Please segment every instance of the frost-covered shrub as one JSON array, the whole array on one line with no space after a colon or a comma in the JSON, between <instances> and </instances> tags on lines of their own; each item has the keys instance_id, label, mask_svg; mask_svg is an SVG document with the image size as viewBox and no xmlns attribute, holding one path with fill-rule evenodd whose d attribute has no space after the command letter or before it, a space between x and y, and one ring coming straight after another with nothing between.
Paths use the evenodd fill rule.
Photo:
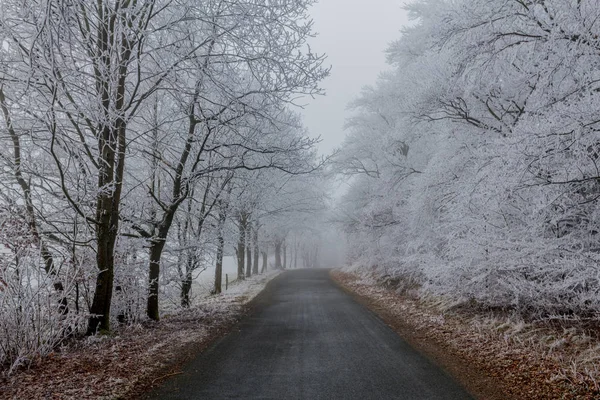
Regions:
<instances>
[{"instance_id":1,"label":"frost-covered shrub","mask_svg":"<svg viewBox=\"0 0 600 400\"><path fill-rule=\"evenodd\" d=\"M78 313L75 308L76 276L70 276L67 271L59 276L47 273L43 267L39 249L23 223L18 218L8 217L2 213L0 225L0 365L8 367L8 374L18 366L27 364L37 358L48 354L69 337L80 333L85 322L85 313ZM62 290L57 291L55 283L60 279Z\"/></svg>"}]
</instances>

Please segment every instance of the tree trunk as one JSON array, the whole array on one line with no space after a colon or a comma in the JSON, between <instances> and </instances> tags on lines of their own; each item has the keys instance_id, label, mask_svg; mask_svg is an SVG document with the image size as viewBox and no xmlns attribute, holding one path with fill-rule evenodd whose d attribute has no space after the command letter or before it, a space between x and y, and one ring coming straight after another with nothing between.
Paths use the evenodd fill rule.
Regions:
<instances>
[{"instance_id":1,"label":"tree trunk","mask_svg":"<svg viewBox=\"0 0 600 400\"><path fill-rule=\"evenodd\" d=\"M247 243L246 248L246 273L245 277L251 277L252 273L252 251L251 247L249 243Z\"/></svg>"},{"instance_id":2,"label":"tree trunk","mask_svg":"<svg viewBox=\"0 0 600 400\"><path fill-rule=\"evenodd\" d=\"M294 269L297 269L298 267L298 249L299 251L298 245L296 242L294 246L295 247L294 252Z\"/></svg>"},{"instance_id":3,"label":"tree trunk","mask_svg":"<svg viewBox=\"0 0 600 400\"><path fill-rule=\"evenodd\" d=\"M113 292L114 276L114 251L118 233L119 219L119 210L123 179L125 156L125 121L119 120L117 124L118 129L114 130L107 127L102 131L102 136L99 140L102 161L98 176L98 188L114 186L114 191L100 191L98 195L96 211L97 264L98 272L88 325L87 334L91 335L97 332L110 332L110 312ZM115 142L118 142L118 158L115 150Z\"/></svg>"},{"instance_id":4,"label":"tree trunk","mask_svg":"<svg viewBox=\"0 0 600 400\"><path fill-rule=\"evenodd\" d=\"M88 323L87 335L92 335L98 332L106 333L110 331L110 312L112 297L114 277L114 247L116 239L116 235L110 232L110 226L104 226L100 225L97 230L98 245L96 258L99 271L96 280L94 295L90 309L90 317Z\"/></svg>"},{"instance_id":5,"label":"tree trunk","mask_svg":"<svg viewBox=\"0 0 600 400\"><path fill-rule=\"evenodd\" d=\"M167 236L174 219L178 207L171 206L165 213L156 233L150 240L149 261L149 286L146 311L149 318L155 321L159 321L159 299L158 301L159 289L160 264ZM174 194L179 192L174 190Z\"/></svg>"},{"instance_id":6,"label":"tree trunk","mask_svg":"<svg viewBox=\"0 0 600 400\"><path fill-rule=\"evenodd\" d=\"M245 253L246 231L246 225L247 221L246 217L244 213L240 213L238 217L239 231L237 249L238 273L238 279L243 280L245 276L244 273Z\"/></svg>"},{"instance_id":7,"label":"tree trunk","mask_svg":"<svg viewBox=\"0 0 600 400\"><path fill-rule=\"evenodd\" d=\"M259 273L259 269L258 265L259 261L259 254L258 233L258 228L257 224L255 224L253 232L254 255L253 268L253 274L257 274Z\"/></svg>"},{"instance_id":8,"label":"tree trunk","mask_svg":"<svg viewBox=\"0 0 600 400\"><path fill-rule=\"evenodd\" d=\"M189 308L190 306L190 295L192 284L192 276L191 272L186 273L186 274L185 278L182 283L181 294L181 306L185 308Z\"/></svg>"},{"instance_id":9,"label":"tree trunk","mask_svg":"<svg viewBox=\"0 0 600 400\"><path fill-rule=\"evenodd\" d=\"M87 334L94 334L98 331L105 332L110 331L110 312L114 280L114 251L119 228L120 208L126 153L126 121L120 113L124 109L128 63L132 53L127 40L122 41L118 53L121 58L116 81L116 88L111 88L111 80L103 74L112 70L112 63L109 37L114 33L108 12L103 18L97 32L98 38L96 51L99 56L99 63L104 70L96 69L96 91L101 103L101 111L104 122L98 133L99 163L96 206L97 267L99 272L96 281L96 285L89 318ZM51 151L54 155L54 141L51 142Z\"/></svg>"},{"instance_id":10,"label":"tree trunk","mask_svg":"<svg viewBox=\"0 0 600 400\"><path fill-rule=\"evenodd\" d=\"M251 239L252 235L251 234L252 225L249 221L246 227L246 253L247 257L246 264L246 277L250 277L252 274L252 250Z\"/></svg>"},{"instance_id":11,"label":"tree trunk","mask_svg":"<svg viewBox=\"0 0 600 400\"><path fill-rule=\"evenodd\" d=\"M283 269L286 269L287 267L287 246L284 240L282 247L283 253Z\"/></svg>"},{"instance_id":12,"label":"tree trunk","mask_svg":"<svg viewBox=\"0 0 600 400\"><path fill-rule=\"evenodd\" d=\"M220 202L219 222L219 226L217 242L216 266L215 270L214 293L218 294L222 292L222 269L223 263L224 245L225 243L223 235L223 231L226 219L226 212L221 209L222 203Z\"/></svg>"},{"instance_id":13,"label":"tree trunk","mask_svg":"<svg viewBox=\"0 0 600 400\"><path fill-rule=\"evenodd\" d=\"M282 269L281 256L281 242L279 241L278 240L275 244L275 268L278 269Z\"/></svg>"},{"instance_id":14,"label":"tree trunk","mask_svg":"<svg viewBox=\"0 0 600 400\"><path fill-rule=\"evenodd\" d=\"M147 300L147 315L151 320L158 321L159 319L159 301L158 297L160 270L160 262L165 243L165 239L156 238L151 242L149 262L149 288Z\"/></svg>"},{"instance_id":15,"label":"tree trunk","mask_svg":"<svg viewBox=\"0 0 600 400\"><path fill-rule=\"evenodd\" d=\"M165 210L163 216L158 226L158 231L155 236L151 240L149 274L149 289L147 307L147 314L150 319L158 321L159 317L158 295L160 268L160 262L167 237L177 211L182 202L188 197L190 188L185 184L183 177L185 166L190 155L192 144L195 139L195 132L198 122L195 117L194 108L194 102L192 102L188 116L189 123L186 143L182 152L176 169L171 192L172 203Z\"/></svg>"},{"instance_id":16,"label":"tree trunk","mask_svg":"<svg viewBox=\"0 0 600 400\"><path fill-rule=\"evenodd\" d=\"M181 292L180 296L181 300L181 306L185 308L190 308L190 294L193 280L192 273L194 269L196 263L195 256L191 254L187 254L187 260L185 274L184 278L182 281Z\"/></svg>"},{"instance_id":17,"label":"tree trunk","mask_svg":"<svg viewBox=\"0 0 600 400\"><path fill-rule=\"evenodd\" d=\"M268 255L267 251L263 251L262 254L262 268L261 273L265 273L267 270L267 261Z\"/></svg>"}]
</instances>

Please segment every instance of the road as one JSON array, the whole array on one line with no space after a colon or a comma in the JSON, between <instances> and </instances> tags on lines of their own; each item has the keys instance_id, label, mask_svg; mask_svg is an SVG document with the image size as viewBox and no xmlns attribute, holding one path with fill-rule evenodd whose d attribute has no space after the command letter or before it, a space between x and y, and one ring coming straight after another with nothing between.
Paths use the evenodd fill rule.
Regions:
<instances>
[{"instance_id":1,"label":"road","mask_svg":"<svg viewBox=\"0 0 600 400\"><path fill-rule=\"evenodd\" d=\"M374 314L359 304L331 281L327 270L296 270L286 272L271 283L261 296L254 311L239 324L236 330L218 341L187 366L182 374L175 376L149 395L148 399L278 399L370 399L445 400L472 399L467 393L444 372L414 350Z\"/></svg>"}]
</instances>

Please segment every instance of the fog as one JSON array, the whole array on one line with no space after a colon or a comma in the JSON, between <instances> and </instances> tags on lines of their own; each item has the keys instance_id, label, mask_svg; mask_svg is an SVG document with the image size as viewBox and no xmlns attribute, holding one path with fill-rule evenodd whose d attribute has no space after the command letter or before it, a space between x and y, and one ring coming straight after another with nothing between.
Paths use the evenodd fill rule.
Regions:
<instances>
[{"instance_id":1,"label":"fog","mask_svg":"<svg viewBox=\"0 0 600 400\"><path fill-rule=\"evenodd\" d=\"M409 23L407 13L402 7L405 1L395 0L322 0L310 10L317 36L310 41L312 50L318 53L327 53L326 64L331 66L331 74L322 84L326 91L326 96L305 99L307 106L303 112L306 125L312 136L320 136L322 140L318 148L322 154L327 154L340 145L345 135L343 128L345 120L349 115L346 109L348 103L358 96L363 86L373 84L381 71L387 69L385 50L390 42L397 39L403 26Z\"/></svg>"}]
</instances>

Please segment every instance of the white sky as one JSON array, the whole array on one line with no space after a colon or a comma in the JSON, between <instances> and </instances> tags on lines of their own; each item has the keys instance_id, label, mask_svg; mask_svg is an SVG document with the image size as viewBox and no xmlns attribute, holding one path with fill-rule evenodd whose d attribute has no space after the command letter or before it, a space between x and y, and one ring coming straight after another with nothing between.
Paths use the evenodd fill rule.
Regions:
<instances>
[{"instance_id":1,"label":"white sky","mask_svg":"<svg viewBox=\"0 0 600 400\"><path fill-rule=\"evenodd\" d=\"M384 52L390 42L400 37L400 29L408 23L407 13L401 7L407 0L321 0L310 10L315 23L314 29L319 35L310 42L313 51L320 54L326 53L328 57L326 64L332 66L331 75L322 84L328 95L319 97L314 100L308 99L309 104L303 111L305 124L313 137L321 136L320 152L326 154L341 144L344 137L343 126L348 114L346 107L350 101L358 96L362 87L374 83L379 73L387 68Z\"/></svg>"}]
</instances>

